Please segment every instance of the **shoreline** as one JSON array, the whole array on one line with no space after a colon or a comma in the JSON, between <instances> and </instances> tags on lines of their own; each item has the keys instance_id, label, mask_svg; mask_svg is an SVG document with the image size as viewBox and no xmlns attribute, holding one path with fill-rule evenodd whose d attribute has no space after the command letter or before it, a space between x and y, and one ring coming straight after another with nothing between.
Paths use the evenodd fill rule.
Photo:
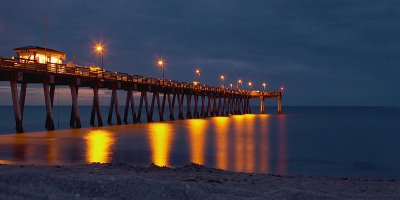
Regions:
<instances>
[{"instance_id":1,"label":"shoreline","mask_svg":"<svg viewBox=\"0 0 400 200\"><path fill-rule=\"evenodd\" d=\"M270 174L256 173L233 172L210 168L192 163L181 167L159 167L152 164L148 166L137 166L126 164L104 164L94 163L92 164L55 165L14 165L0 164L0 199L36 199L40 198L59 199L91 199L95 198L106 199L245 199L249 198L258 199L373 199L397 199L400 191L400 183L392 179L373 180L360 178L297 176L283 176Z\"/></svg>"}]
</instances>

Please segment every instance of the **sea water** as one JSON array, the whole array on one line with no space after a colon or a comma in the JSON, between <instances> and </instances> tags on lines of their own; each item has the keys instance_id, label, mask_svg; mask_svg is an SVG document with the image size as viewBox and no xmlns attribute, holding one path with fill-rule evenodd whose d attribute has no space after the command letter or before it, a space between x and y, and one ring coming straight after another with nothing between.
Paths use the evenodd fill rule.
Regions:
<instances>
[{"instance_id":1,"label":"sea water","mask_svg":"<svg viewBox=\"0 0 400 200\"><path fill-rule=\"evenodd\" d=\"M336 176L376 178L389 178L400 179L400 107L283 107L284 114L276 114L276 108L268 107L267 114L251 114L209 118L146 123L145 110L142 114L142 123L135 124L94 127L89 127L90 107L80 107L83 129L68 129L71 108L67 106L54 107L54 115L56 131L44 131L45 110L43 106L26 106L24 117L24 128L26 132L22 134L14 134L14 119L12 107L3 105L0 109L0 163L11 164L70 164L100 162L127 163L135 165L146 165L153 163L162 166L181 166L192 162L220 169L243 172L257 172L286 175ZM103 107L103 119L106 123L107 108ZM157 110L154 110L154 121L158 121ZM168 118L168 109L164 117ZM252 107L253 113L258 108ZM112 120L115 124L115 115Z\"/></svg>"}]
</instances>

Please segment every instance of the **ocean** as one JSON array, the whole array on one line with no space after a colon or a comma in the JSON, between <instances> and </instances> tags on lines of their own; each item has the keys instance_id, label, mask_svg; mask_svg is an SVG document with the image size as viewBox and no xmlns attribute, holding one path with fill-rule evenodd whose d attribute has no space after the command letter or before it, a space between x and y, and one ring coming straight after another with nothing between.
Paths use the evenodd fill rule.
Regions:
<instances>
[{"instance_id":1,"label":"ocean","mask_svg":"<svg viewBox=\"0 0 400 200\"><path fill-rule=\"evenodd\" d=\"M209 118L158 122L156 111L154 112L155 122L97 127L89 127L90 107L80 107L83 129L68 129L70 106L54 107L54 114L56 131L44 131L45 110L44 106L26 106L23 125L26 133L16 134L14 128L14 118L11 106L0 106L0 164L73 164L98 162L127 163L135 165L148 165L152 163L162 166L182 166L191 162L230 171L265 173L288 175L351 177L360 177L376 179L400 179L400 107L283 107L283 114L276 114L276 107L267 107L267 114L251 114ZM107 107L102 107L103 119L106 123ZM142 115L142 121L146 122L146 115ZM252 112L258 111L257 107L253 107Z\"/></svg>"}]
</instances>

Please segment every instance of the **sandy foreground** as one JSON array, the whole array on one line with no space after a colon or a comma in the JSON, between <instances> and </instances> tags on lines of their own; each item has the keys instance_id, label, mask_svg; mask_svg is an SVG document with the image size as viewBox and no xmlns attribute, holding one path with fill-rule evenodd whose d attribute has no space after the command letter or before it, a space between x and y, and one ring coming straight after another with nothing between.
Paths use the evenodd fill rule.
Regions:
<instances>
[{"instance_id":1,"label":"sandy foreground","mask_svg":"<svg viewBox=\"0 0 400 200\"><path fill-rule=\"evenodd\" d=\"M400 199L400 183L392 180L374 180L341 178L292 176L279 176L263 174L256 174L229 172L205 167L200 165L192 164L183 167L173 168L159 167L152 165L145 167L140 167L121 164L89 164L87 165L48 166L24 165L0 165L0 199Z\"/></svg>"}]
</instances>

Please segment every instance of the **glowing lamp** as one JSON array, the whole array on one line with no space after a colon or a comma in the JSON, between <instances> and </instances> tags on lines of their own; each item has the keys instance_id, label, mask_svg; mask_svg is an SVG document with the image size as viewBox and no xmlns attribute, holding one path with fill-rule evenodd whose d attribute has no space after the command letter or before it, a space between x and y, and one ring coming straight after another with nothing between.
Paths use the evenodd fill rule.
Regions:
<instances>
[{"instance_id":1,"label":"glowing lamp","mask_svg":"<svg viewBox=\"0 0 400 200\"><path fill-rule=\"evenodd\" d=\"M158 64L159 66L163 66L164 64L164 62L161 58L159 61L158 59Z\"/></svg>"},{"instance_id":2,"label":"glowing lamp","mask_svg":"<svg viewBox=\"0 0 400 200\"><path fill-rule=\"evenodd\" d=\"M102 51L103 49L103 47L99 45L97 46L96 47L97 52L98 51Z\"/></svg>"}]
</instances>

